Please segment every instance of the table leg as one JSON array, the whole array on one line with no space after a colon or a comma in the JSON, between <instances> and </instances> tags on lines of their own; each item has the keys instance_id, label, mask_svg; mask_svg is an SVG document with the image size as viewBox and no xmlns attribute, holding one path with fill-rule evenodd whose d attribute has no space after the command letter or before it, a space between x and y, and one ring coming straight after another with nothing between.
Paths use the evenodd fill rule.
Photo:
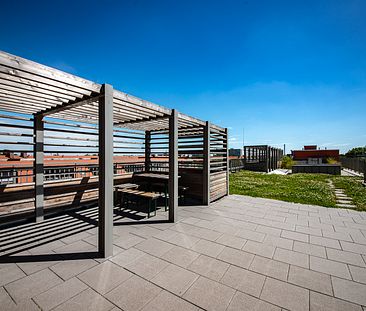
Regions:
<instances>
[{"instance_id":1,"label":"table leg","mask_svg":"<svg viewBox=\"0 0 366 311\"><path fill-rule=\"evenodd\" d=\"M148 201L148 218L150 218L151 203L152 200L150 198Z\"/></svg>"}]
</instances>

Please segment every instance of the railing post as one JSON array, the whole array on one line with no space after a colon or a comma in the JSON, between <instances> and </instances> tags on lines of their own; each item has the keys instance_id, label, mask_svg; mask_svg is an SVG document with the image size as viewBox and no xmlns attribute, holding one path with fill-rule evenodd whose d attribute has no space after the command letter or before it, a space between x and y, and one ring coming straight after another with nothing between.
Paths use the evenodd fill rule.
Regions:
<instances>
[{"instance_id":1,"label":"railing post","mask_svg":"<svg viewBox=\"0 0 366 311\"><path fill-rule=\"evenodd\" d=\"M174 109L173 109L169 118L169 188L169 222L175 222L178 205L178 112Z\"/></svg>"},{"instance_id":2,"label":"railing post","mask_svg":"<svg viewBox=\"0 0 366 311\"><path fill-rule=\"evenodd\" d=\"M211 128L210 122L207 121L205 127L204 126L204 131L203 144L204 142L203 151L203 201L203 205L209 205L210 201L210 153L211 155L210 146L210 126Z\"/></svg>"},{"instance_id":3,"label":"railing post","mask_svg":"<svg viewBox=\"0 0 366 311\"><path fill-rule=\"evenodd\" d=\"M103 259L113 255L113 185L114 181L113 170L113 89L111 85L103 84L101 91L102 95L99 99L99 182L99 207L98 250Z\"/></svg>"},{"instance_id":4,"label":"railing post","mask_svg":"<svg viewBox=\"0 0 366 311\"><path fill-rule=\"evenodd\" d=\"M229 149L229 141L228 132L228 128L225 128L225 134L224 147L226 150L226 195L229 195L229 155L228 151Z\"/></svg>"},{"instance_id":5,"label":"railing post","mask_svg":"<svg viewBox=\"0 0 366 311\"><path fill-rule=\"evenodd\" d=\"M148 172L150 171L151 161L151 131L145 131L145 171Z\"/></svg>"},{"instance_id":6,"label":"railing post","mask_svg":"<svg viewBox=\"0 0 366 311\"><path fill-rule=\"evenodd\" d=\"M244 164L243 167L244 165L243 169L246 169L247 155L247 149L244 145L243 147L243 151L244 161L243 162Z\"/></svg>"},{"instance_id":7,"label":"railing post","mask_svg":"<svg viewBox=\"0 0 366 311\"><path fill-rule=\"evenodd\" d=\"M35 203L35 216L36 222L43 221L44 217L44 128L43 115L38 115L34 115L34 150L33 148L34 156L34 166L33 173L34 177Z\"/></svg>"}]
</instances>

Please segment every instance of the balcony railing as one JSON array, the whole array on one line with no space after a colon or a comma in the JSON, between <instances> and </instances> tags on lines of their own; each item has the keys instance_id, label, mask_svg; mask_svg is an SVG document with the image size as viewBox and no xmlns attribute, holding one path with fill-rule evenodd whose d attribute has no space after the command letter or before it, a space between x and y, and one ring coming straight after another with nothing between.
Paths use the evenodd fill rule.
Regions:
<instances>
[{"instance_id":1,"label":"balcony railing","mask_svg":"<svg viewBox=\"0 0 366 311\"><path fill-rule=\"evenodd\" d=\"M46 166L44 169L44 180L48 181L53 180L64 180L87 177L98 176L99 168L97 164L87 164L77 163L73 165L57 166ZM0 184L4 185L9 184L16 184L33 182L33 167L29 166L23 167L15 167L4 168L0 169ZM118 162L114 163L114 175L121 175L136 172L140 172L145 171L145 162L141 161L137 162ZM150 163L150 171L157 172L169 172L169 161L157 161ZM202 163L197 161L181 161L179 164L179 168L185 168L202 169Z\"/></svg>"}]
</instances>

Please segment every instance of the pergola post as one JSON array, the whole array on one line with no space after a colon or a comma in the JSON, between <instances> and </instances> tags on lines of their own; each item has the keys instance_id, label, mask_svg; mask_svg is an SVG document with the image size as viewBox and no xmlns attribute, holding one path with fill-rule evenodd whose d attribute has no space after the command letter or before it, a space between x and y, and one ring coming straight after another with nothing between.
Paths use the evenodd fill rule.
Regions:
<instances>
[{"instance_id":1,"label":"pergola post","mask_svg":"<svg viewBox=\"0 0 366 311\"><path fill-rule=\"evenodd\" d=\"M210 146L210 128L211 126L209 121L207 121L205 126L204 127L203 148L203 201L203 205L209 205L210 201L210 153L211 155Z\"/></svg>"},{"instance_id":2,"label":"pergola post","mask_svg":"<svg viewBox=\"0 0 366 311\"><path fill-rule=\"evenodd\" d=\"M98 250L102 258L106 258L113 255L113 182L114 184L113 171L113 89L111 85L103 84L101 91L101 96L99 99L99 178L99 205Z\"/></svg>"},{"instance_id":3,"label":"pergola post","mask_svg":"<svg viewBox=\"0 0 366 311\"><path fill-rule=\"evenodd\" d=\"M178 115L177 110L173 109L169 118L169 188L169 222L175 222L178 204Z\"/></svg>"},{"instance_id":4,"label":"pergola post","mask_svg":"<svg viewBox=\"0 0 366 311\"><path fill-rule=\"evenodd\" d=\"M266 171L268 174L269 170L269 146L266 146L265 152L266 154Z\"/></svg>"},{"instance_id":5,"label":"pergola post","mask_svg":"<svg viewBox=\"0 0 366 311\"><path fill-rule=\"evenodd\" d=\"M33 148L34 156L34 163L33 170L34 178L35 200L35 218L36 222L43 221L44 217L44 128L43 115L37 113L34 117L34 150Z\"/></svg>"},{"instance_id":6,"label":"pergola post","mask_svg":"<svg viewBox=\"0 0 366 311\"><path fill-rule=\"evenodd\" d=\"M145 131L145 171L148 172L150 171L151 161L151 131Z\"/></svg>"}]
</instances>

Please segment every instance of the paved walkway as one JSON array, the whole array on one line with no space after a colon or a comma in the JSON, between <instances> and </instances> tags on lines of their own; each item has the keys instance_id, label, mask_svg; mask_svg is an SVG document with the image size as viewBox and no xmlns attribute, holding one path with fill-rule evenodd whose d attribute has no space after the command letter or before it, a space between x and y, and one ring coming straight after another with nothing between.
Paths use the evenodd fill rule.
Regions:
<instances>
[{"instance_id":1,"label":"paved walkway","mask_svg":"<svg viewBox=\"0 0 366 311\"><path fill-rule=\"evenodd\" d=\"M208 207L186 207L179 210L179 222L175 224L167 223L120 225L114 226L114 256L107 260L95 259L96 231L95 224L96 210L91 209L51 219L42 224L25 225L0 231L0 252L16 252L7 263L0 264L0 310L7 310L177 310L313 310L365 310L366 300L366 213L342 209L333 209L232 195ZM27 250L29 236L34 236L32 247ZM37 247L37 240L50 241ZM55 240L56 232L63 232Z\"/></svg>"},{"instance_id":2,"label":"paved walkway","mask_svg":"<svg viewBox=\"0 0 366 311\"><path fill-rule=\"evenodd\" d=\"M356 207L356 205L354 205L352 199L346 195L343 189L341 188L336 188L333 183L332 180L329 180L329 185L333 191L335 195L336 199L336 206L339 208L346 208L355 209Z\"/></svg>"}]
</instances>

